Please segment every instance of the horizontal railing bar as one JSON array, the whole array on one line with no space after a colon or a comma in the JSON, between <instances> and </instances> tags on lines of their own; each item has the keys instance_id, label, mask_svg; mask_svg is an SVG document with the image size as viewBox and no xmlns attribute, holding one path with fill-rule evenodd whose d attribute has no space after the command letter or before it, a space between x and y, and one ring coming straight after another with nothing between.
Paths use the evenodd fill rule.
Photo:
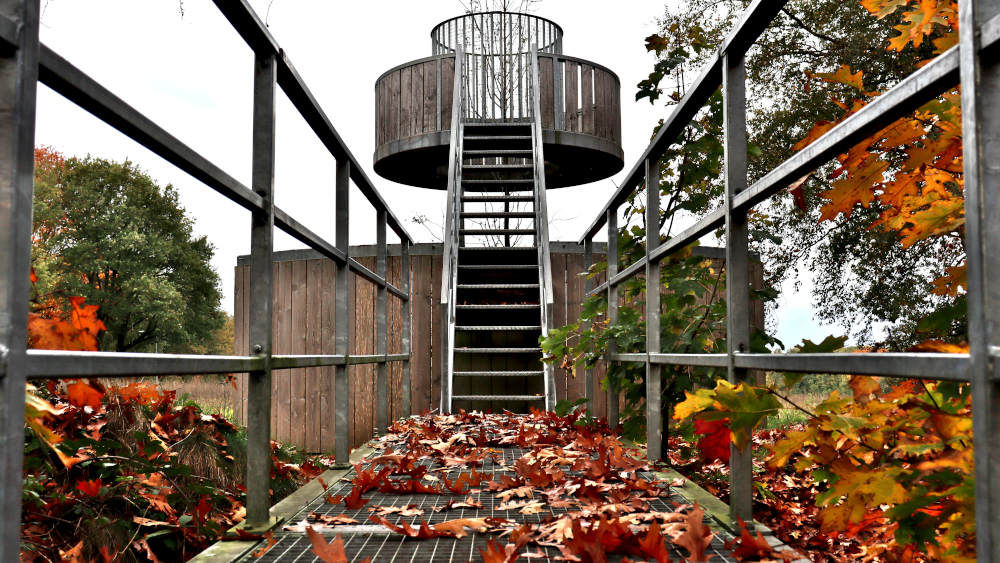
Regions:
<instances>
[{"instance_id":1,"label":"horizontal railing bar","mask_svg":"<svg viewBox=\"0 0 1000 563\"><path fill-rule=\"evenodd\" d=\"M409 354L370 354L368 355L349 355L346 362L350 365L367 364L372 364L390 362L409 361Z\"/></svg>"},{"instance_id":2,"label":"horizontal railing bar","mask_svg":"<svg viewBox=\"0 0 1000 563\"><path fill-rule=\"evenodd\" d=\"M723 226L725 222L725 207L719 207L700 219L697 223L679 234L667 240L651 252L650 259L656 262L660 261L701 238L713 230Z\"/></svg>"},{"instance_id":3,"label":"horizontal railing bar","mask_svg":"<svg viewBox=\"0 0 1000 563\"><path fill-rule=\"evenodd\" d=\"M331 122L289 59L246 0L215 0L216 5L237 32L255 52L269 51L277 55L277 82L293 105L318 137L336 159L347 158L351 164L350 176L362 193L377 210L385 210L387 214L387 224L404 243L413 240L381 196Z\"/></svg>"},{"instance_id":4,"label":"horizontal railing bar","mask_svg":"<svg viewBox=\"0 0 1000 563\"><path fill-rule=\"evenodd\" d=\"M618 353L614 354L608 354L603 357L608 361L614 361L625 362L642 363L646 362L648 358L646 353Z\"/></svg>"},{"instance_id":5,"label":"horizontal railing bar","mask_svg":"<svg viewBox=\"0 0 1000 563\"><path fill-rule=\"evenodd\" d=\"M355 258L350 258L349 261L351 270L355 272L362 277L380 287L384 287L388 284L385 279L360 263Z\"/></svg>"},{"instance_id":6,"label":"horizontal railing bar","mask_svg":"<svg viewBox=\"0 0 1000 563\"><path fill-rule=\"evenodd\" d=\"M728 363L728 354L650 354L650 361L657 364L676 365L684 365L700 367L726 367Z\"/></svg>"},{"instance_id":7,"label":"horizontal railing bar","mask_svg":"<svg viewBox=\"0 0 1000 563\"><path fill-rule=\"evenodd\" d=\"M272 369L290 369L299 368L344 365L346 361L344 355L273 355L271 363Z\"/></svg>"},{"instance_id":8,"label":"horizontal railing bar","mask_svg":"<svg viewBox=\"0 0 1000 563\"><path fill-rule=\"evenodd\" d=\"M744 354L734 353L734 367L781 372L803 372L813 374L856 374L900 378L911 378L968 382L969 354L919 353L903 353L892 353ZM662 354L621 353L605 355L607 361L643 363L648 359L651 363L705 367L726 367L728 360L727 354Z\"/></svg>"},{"instance_id":9,"label":"horizontal railing bar","mask_svg":"<svg viewBox=\"0 0 1000 563\"><path fill-rule=\"evenodd\" d=\"M968 368L969 358L967 354L915 353L895 353L762 354L750 354L738 353L734 354L734 365L740 368L781 371L838 374L860 374L890 377L956 381L969 381Z\"/></svg>"},{"instance_id":10,"label":"horizontal railing bar","mask_svg":"<svg viewBox=\"0 0 1000 563\"><path fill-rule=\"evenodd\" d=\"M589 297L602 293L606 292L610 284L606 281L599 285L588 292L587 292L586 296Z\"/></svg>"},{"instance_id":11,"label":"horizontal railing bar","mask_svg":"<svg viewBox=\"0 0 1000 563\"><path fill-rule=\"evenodd\" d=\"M200 155L60 56L46 46L41 44L39 56L39 81L51 88L58 93L200 181L248 210L262 210L264 203L261 197Z\"/></svg>"},{"instance_id":12,"label":"horizontal railing bar","mask_svg":"<svg viewBox=\"0 0 1000 563\"><path fill-rule=\"evenodd\" d=\"M346 259L345 253L312 231L280 209L276 207L274 209L274 217L275 225L288 234L297 240L305 244L338 264L343 264Z\"/></svg>"},{"instance_id":13,"label":"horizontal railing bar","mask_svg":"<svg viewBox=\"0 0 1000 563\"><path fill-rule=\"evenodd\" d=\"M278 58L277 80L278 84L320 140L336 158L347 158L351 163L350 176L366 199L378 210L386 210L387 224L403 242L412 242L412 238L392 211L339 134L288 58L282 52Z\"/></svg>"},{"instance_id":14,"label":"horizontal railing bar","mask_svg":"<svg viewBox=\"0 0 1000 563\"><path fill-rule=\"evenodd\" d=\"M409 296L407 292L387 282L385 287L389 293L394 295L399 298L404 302L409 301Z\"/></svg>"},{"instance_id":15,"label":"horizontal railing bar","mask_svg":"<svg viewBox=\"0 0 1000 563\"><path fill-rule=\"evenodd\" d=\"M647 260L648 259L644 256L637 261L621 271L610 279L609 282L612 286L616 286L631 277L638 272L644 270Z\"/></svg>"},{"instance_id":16,"label":"horizontal railing bar","mask_svg":"<svg viewBox=\"0 0 1000 563\"><path fill-rule=\"evenodd\" d=\"M3 47L9 50L15 50L19 48L20 42L20 26L15 22L5 15L0 15L0 41Z\"/></svg>"},{"instance_id":17,"label":"horizontal railing bar","mask_svg":"<svg viewBox=\"0 0 1000 563\"><path fill-rule=\"evenodd\" d=\"M181 375L248 372L263 369L263 358L252 356L224 356L138 353L37 350L27 350L27 378L113 377L139 377L153 375Z\"/></svg>"},{"instance_id":18,"label":"horizontal railing bar","mask_svg":"<svg viewBox=\"0 0 1000 563\"><path fill-rule=\"evenodd\" d=\"M612 70L600 64L581 58L567 55L560 53L559 54L540 52L538 56L555 59L561 61L568 61L577 63L581 65L587 65L604 72L612 76L616 82L620 84L620 80L617 74Z\"/></svg>"},{"instance_id":19,"label":"horizontal railing bar","mask_svg":"<svg viewBox=\"0 0 1000 563\"><path fill-rule=\"evenodd\" d=\"M646 159L653 159L658 161L668 147L672 145L722 82L722 61L727 48L743 52L758 38L784 5L787 0L756 0L746 11L743 18L730 33L723 43L723 47L706 66L693 85L669 115L653 140L637 160L628 175L599 213L591 225L580 239L578 244L583 244L585 240L594 237L605 222L607 211L620 206L629 196L644 178Z\"/></svg>"}]
</instances>

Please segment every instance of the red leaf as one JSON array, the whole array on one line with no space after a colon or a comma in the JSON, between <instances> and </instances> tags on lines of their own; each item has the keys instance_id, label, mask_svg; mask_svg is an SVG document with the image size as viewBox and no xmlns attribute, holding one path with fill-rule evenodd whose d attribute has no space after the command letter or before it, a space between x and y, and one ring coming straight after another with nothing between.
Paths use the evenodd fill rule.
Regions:
<instances>
[{"instance_id":1,"label":"red leaf","mask_svg":"<svg viewBox=\"0 0 1000 563\"><path fill-rule=\"evenodd\" d=\"M350 510L355 510L360 508L369 502L370 499L362 498L361 495L361 488L355 485L350 494L343 498L344 505ZM332 497L333 499L337 499L339 497Z\"/></svg>"},{"instance_id":2,"label":"red leaf","mask_svg":"<svg viewBox=\"0 0 1000 563\"><path fill-rule=\"evenodd\" d=\"M706 461L719 460L728 463L730 455L731 432L728 425L728 419L708 421L695 418L694 423L694 433L704 436L697 441L697 446Z\"/></svg>"},{"instance_id":3,"label":"red leaf","mask_svg":"<svg viewBox=\"0 0 1000 563\"><path fill-rule=\"evenodd\" d=\"M101 488L103 484L100 479L96 479L92 480L80 480L77 482L76 489L88 496L93 497L99 496Z\"/></svg>"},{"instance_id":4,"label":"red leaf","mask_svg":"<svg viewBox=\"0 0 1000 563\"><path fill-rule=\"evenodd\" d=\"M658 521L656 519L649 528L646 535L639 544L639 548L643 555L652 558L658 563L670 563L669 552L666 542L662 535Z\"/></svg>"}]
</instances>

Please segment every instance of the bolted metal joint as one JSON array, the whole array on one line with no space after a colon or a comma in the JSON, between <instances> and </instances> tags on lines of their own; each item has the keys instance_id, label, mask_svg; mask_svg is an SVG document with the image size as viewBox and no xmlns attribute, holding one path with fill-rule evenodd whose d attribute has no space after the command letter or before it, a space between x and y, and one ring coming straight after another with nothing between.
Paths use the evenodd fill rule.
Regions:
<instances>
[{"instance_id":1,"label":"bolted metal joint","mask_svg":"<svg viewBox=\"0 0 1000 563\"><path fill-rule=\"evenodd\" d=\"M255 354L261 354L263 351L263 347L261 344L258 344L254 345L253 350Z\"/></svg>"}]
</instances>

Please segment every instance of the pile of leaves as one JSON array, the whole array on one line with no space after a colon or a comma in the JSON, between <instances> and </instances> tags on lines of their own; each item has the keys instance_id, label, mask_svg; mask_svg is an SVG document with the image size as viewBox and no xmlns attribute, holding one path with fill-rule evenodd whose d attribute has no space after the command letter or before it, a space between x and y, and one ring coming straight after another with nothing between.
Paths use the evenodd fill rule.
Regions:
<instances>
[{"instance_id":1,"label":"pile of leaves","mask_svg":"<svg viewBox=\"0 0 1000 563\"><path fill-rule=\"evenodd\" d=\"M766 465L756 476L762 502L785 523L796 526L791 529L779 523L775 528L808 545L831 550L817 559L860 561L975 561L974 476L970 385L957 383L908 380L886 385L869 376L852 376L849 380L852 396L843 398L837 390L816 407L805 424L769 438L774 442L767 446ZM713 421L726 420L736 447L744 447L755 427L775 411L759 398L781 392L742 384L735 386L720 380L715 389L700 389L675 408L675 417ZM968 348L931 341L914 351L959 352Z\"/></svg>"},{"instance_id":2,"label":"pile of leaves","mask_svg":"<svg viewBox=\"0 0 1000 563\"><path fill-rule=\"evenodd\" d=\"M819 517L820 510L816 502L819 495L829 489L829 485L813 476L813 467L797 471L790 467L774 467L763 460L774 443L786 438L788 432L802 431L805 425L794 425L786 428L759 430L753 433L752 444L754 453L753 468L755 492L753 511L755 520L769 527L782 542L804 554L811 560L818 563L850 562L857 561L871 539L868 529L851 535L824 532ZM728 463L702 449L706 439L692 440L679 432L670 435L668 453L670 466L724 502L729 502L730 487ZM728 459L728 443L724 459Z\"/></svg>"},{"instance_id":3,"label":"pile of leaves","mask_svg":"<svg viewBox=\"0 0 1000 563\"><path fill-rule=\"evenodd\" d=\"M97 380L48 380L40 387L26 387L21 561L94 561L182 561L198 553L245 516L243 478L245 467L245 434L219 414L205 414L197 404L178 401L175 391L165 391L150 383L136 382L122 386L106 385ZM82 297L37 296L33 297L28 326L28 344L31 348L95 351L104 326L97 316L98 306L87 305ZM320 473L322 458L307 460L272 441L272 494L276 500Z\"/></svg>"},{"instance_id":4,"label":"pile of leaves","mask_svg":"<svg viewBox=\"0 0 1000 563\"><path fill-rule=\"evenodd\" d=\"M704 512L699 506L681 505L669 510L655 510L650 504L672 506L667 499L669 484L640 475L650 469L638 450L625 447L604 422L581 418L580 412L564 416L534 410L529 415L465 413L443 416L428 415L397 421L377 445L380 455L355 466L349 493L325 498L328 503L344 505L345 512L331 515L311 514L309 519L285 528L309 533L318 554L344 551L340 538L328 544L316 530L336 531L337 526L359 523L345 513L367 507L370 521L411 539L462 538L472 531L498 534L480 553L483 562L498 563L549 556L588 563L606 562L612 554L624 555L623 561L671 561L670 553L686 553L686 561L707 561L714 534L703 522ZM464 497L426 509L436 511L483 508L481 496L494 495L499 501L492 511L528 515L549 514L536 523L521 523L497 517L461 518L428 525L424 509L416 506L377 506L367 497L372 491L403 495L422 494ZM745 531L730 547L738 560L789 560L792 554L773 552L765 541ZM518 460L505 460L504 448L522 448L527 450ZM324 561L343 561L332 557Z\"/></svg>"},{"instance_id":5,"label":"pile of leaves","mask_svg":"<svg viewBox=\"0 0 1000 563\"><path fill-rule=\"evenodd\" d=\"M245 435L219 414L205 414L197 405L177 402L175 391L162 391L151 384L133 383L120 387L107 387L96 380L47 381L41 388L29 387L27 401L22 532L22 561L181 561L196 554L245 517L243 477L245 462ZM291 490L319 474L323 469L311 462L294 465L288 452L273 442L272 490Z\"/></svg>"}]
</instances>

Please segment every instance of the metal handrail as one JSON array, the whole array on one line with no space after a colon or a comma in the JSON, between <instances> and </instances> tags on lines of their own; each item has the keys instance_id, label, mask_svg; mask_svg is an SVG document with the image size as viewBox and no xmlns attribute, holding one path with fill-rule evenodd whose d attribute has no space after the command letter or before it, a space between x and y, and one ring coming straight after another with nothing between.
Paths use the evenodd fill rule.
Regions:
<instances>
[{"instance_id":1,"label":"metal handrail","mask_svg":"<svg viewBox=\"0 0 1000 563\"><path fill-rule=\"evenodd\" d=\"M531 14L516 12L494 11L468 13L445 20L434 27L430 34L432 41L432 53L439 54L454 53L459 45L469 54L502 54L498 50L506 54L527 54L532 45L542 45L540 51L550 53L561 53L563 30L558 24L546 18ZM488 33L490 37L488 44L482 36ZM482 50L475 50L478 45ZM495 37L502 38L498 42Z\"/></svg>"},{"instance_id":2,"label":"metal handrail","mask_svg":"<svg viewBox=\"0 0 1000 563\"><path fill-rule=\"evenodd\" d=\"M1000 448L990 441L1000 430L1000 379L995 372L1000 339L1000 304L995 289L1000 270L1000 232L996 215L1000 205L1000 176L990 164L1000 159L1000 121L996 112L985 110L1000 104L1000 68L993 62L1000 42L1000 12L995 3L976 15L977 0L959 0L960 42L925 65L748 187L746 177L745 54L784 6L784 0L755 0L673 112L579 241L591 249L594 237L604 225L609 236L607 281L587 294L607 293L609 322L616 322L618 284L645 269L647 279L657 279L659 262L718 227L726 226L727 307L726 354L663 354L659 348L659 308L647 292L646 353L618 353L612 340L603 360L646 364L647 383L658 378L661 364L725 368L730 382L743 381L749 369L814 373L857 373L885 377L971 382L975 449L977 550L983 560L1000 560ZM749 354L749 310L751 306L747 215L753 206L783 191L789 184L960 82L962 88L964 165L966 198L970 354L869 353L847 354ZM617 262L618 210L644 181L647 187L646 222L651 225L659 214L659 159L718 88L723 92L726 201L691 226L663 243L651 229L646 255L618 273ZM730 463L732 516L751 521L753 493L750 452L734 450ZM647 453L651 459L661 457L660 395L646 387ZM609 418L618 416L610 412L618 397L609 397Z\"/></svg>"},{"instance_id":3,"label":"metal handrail","mask_svg":"<svg viewBox=\"0 0 1000 563\"><path fill-rule=\"evenodd\" d=\"M554 327L554 301L548 223L545 169L540 104L540 96L538 86L540 77L537 46L531 45L531 75L530 88L532 103L532 141L534 165L535 214L536 242L539 266L539 278L541 317L541 332L543 338L548 336L550 328ZM555 409L556 395L554 368L553 363L544 363L545 374L544 381L547 410Z\"/></svg>"},{"instance_id":4,"label":"metal handrail","mask_svg":"<svg viewBox=\"0 0 1000 563\"><path fill-rule=\"evenodd\" d=\"M25 382L31 378L170 375L247 372L247 526L266 528L274 524L269 515L271 372L275 368L335 366L336 460L339 466L348 463L350 400L349 364L376 363L384 374L386 362L403 362L403 393L409 388L409 275L404 275L401 289L387 282L385 229L390 227L400 238L402 271L407 272L411 237L376 189L294 66L246 0L216 0L216 5L253 52L253 154L250 186L244 185L38 41L38 0L6 0L0 20L0 104L10 110L0 115L0 173L3 177L0 193L0 287L4 288L0 309L0 394L4 403L0 420L0 463L5 469L0 487L0 502L9 512L0 524L0 560L16 560L19 547L23 422L20 415ZM39 81L251 213L251 237L249 349L244 356L227 356L26 350L26 320L29 285L33 148L37 85ZM317 355L277 355L272 353L273 235L276 226L337 264L336 353ZM336 161L336 242L332 244L274 205L275 99L279 87ZM376 301L378 324L377 355L351 355L348 322L354 306L349 284L352 273L372 281L380 288ZM349 194L352 181L376 211L380 259L377 273L363 267L349 256ZM400 297L403 304L403 354L387 354L388 330L384 320L388 295ZM387 419L387 401L378 403L378 421ZM388 396L387 377L378 378L379 393ZM409 401L404 397L403 410L409 413Z\"/></svg>"},{"instance_id":5,"label":"metal handrail","mask_svg":"<svg viewBox=\"0 0 1000 563\"><path fill-rule=\"evenodd\" d=\"M457 264L460 239L459 234L461 222L459 215L461 207L462 187L462 102L465 96L465 79L464 75L465 55L460 44L455 55L455 64L447 193L446 198L447 204L442 267L441 294L441 318L445 326L442 331L441 412L451 413L453 374L453 359L457 289Z\"/></svg>"}]
</instances>

